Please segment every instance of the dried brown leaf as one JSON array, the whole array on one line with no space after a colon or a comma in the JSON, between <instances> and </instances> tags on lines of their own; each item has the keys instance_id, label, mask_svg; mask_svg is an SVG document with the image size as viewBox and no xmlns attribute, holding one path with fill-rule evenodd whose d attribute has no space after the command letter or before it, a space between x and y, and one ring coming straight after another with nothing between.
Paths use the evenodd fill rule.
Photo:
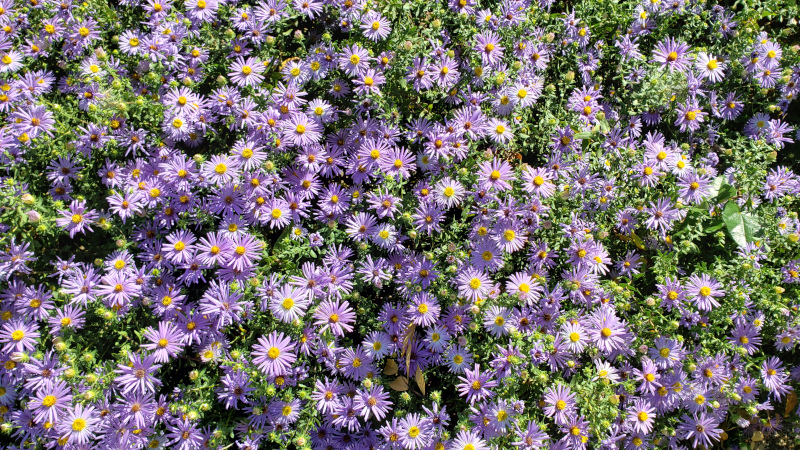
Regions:
<instances>
[{"instance_id":1,"label":"dried brown leaf","mask_svg":"<svg viewBox=\"0 0 800 450\"><path fill-rule=\"evenodd\" d=\"M388 375L396 375L398 371L398 365L394 359L387 359L386 364L383 371L383 374Z\"/></svg>"},{"instance_id":2,"label":"dried brown leaf","mask_svg":"<svg viewBox=\"0 0 800 450\"><path fill-rule=\"evenodd\" d=\"M389 384L389 387L394 390L400 392L406 392L409 388L408 379L403 376L398 376L393 382Z\"/></svg>"},{"instance_id":3,"label":"dried brown leaf","mask_svg":"<svg viewBox=\"0 0 800 450\"><path fill-rule=\"evenodd\" d=\"M423 396L425 395L425 382L423 373L419 367L417 367L417 370L415 376L415 380Z\"/></svg>"}]
</instances>

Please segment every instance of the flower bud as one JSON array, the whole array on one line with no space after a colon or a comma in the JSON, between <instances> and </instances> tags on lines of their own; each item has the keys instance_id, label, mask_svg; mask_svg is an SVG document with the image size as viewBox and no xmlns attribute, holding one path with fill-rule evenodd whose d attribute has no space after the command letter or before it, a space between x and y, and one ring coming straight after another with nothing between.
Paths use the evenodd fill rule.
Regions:
<instances>
[{"instance_id":1,"label":"flower bud","mask_svg":"<svg viewBox=\"0 0 800 450\"><path fill-rule=\"evenodd\" d=\"M26 353L22 352L13 352L11 355L10 359L15 362L18 363L27 363L30 359L30 358Z\"/></svg>"},{"instance_id":2,"label":"flower bud","mask_svg":"<svg viewBox=\"0 0 800 450\"><path fill-rule=\"evenodd\" d=\"M565 76L565 80L570 83L574 81L575 77L575 72L573 71L569 71Z\"/></svg>"},{"instance_id":3,"label":"flower bud","mask_svg":"<svg viewBox=\"0 0 800 450\"><path fill-rule=\"evenodd\" d=\"M27 213L27 217L30 222L35 223L39 222L41 219L41 214L34 210L32 210Z\"/></svg>"},{"instance_id":4,"label":"flower bud","mask_svg":"<svg viewBox=\"0 0 800 450\"><path fill-rule=\"evenodd\" d=\"M195 381L199 376L199 372L196 370L194 370L190 372L189 376L190 380Z\"/></svg>"}]
</instances>

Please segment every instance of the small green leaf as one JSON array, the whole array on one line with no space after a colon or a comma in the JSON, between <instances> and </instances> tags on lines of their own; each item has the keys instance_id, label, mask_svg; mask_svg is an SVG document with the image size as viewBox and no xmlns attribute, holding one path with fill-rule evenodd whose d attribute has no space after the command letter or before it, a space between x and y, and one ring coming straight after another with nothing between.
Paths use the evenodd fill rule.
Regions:
<instances>
[{"instance_id":1,"label":"small green leaf","mask_svg":"<svg viewBox=\"0 0 800 450\"><path fill-rule=\"evenodd\" d=\"M576 139L580 140L584 140L592 138L593 134L592 132L579 132L581 133L577 133L573 136L575 140Z\"/></svg>"},{"instance_id":2,"label":"small green leaf","mask_svg":"<svg viewBox=\"0 0 800 450\"><path fill-rule=\"evenodd\" d=\"M726 225L723 221L717 221L709 227L702 230L706 233L712 233L717 231L721 229Z\"/></svg>"}]
</instances>

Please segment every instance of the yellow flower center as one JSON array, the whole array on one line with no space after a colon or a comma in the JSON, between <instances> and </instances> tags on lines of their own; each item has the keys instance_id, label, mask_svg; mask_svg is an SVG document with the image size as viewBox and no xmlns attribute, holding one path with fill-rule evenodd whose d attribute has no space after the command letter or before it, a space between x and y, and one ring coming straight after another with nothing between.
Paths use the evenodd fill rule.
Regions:
<instances>
[{"instance_id":1,"label":"yellow flower center","mask_svg":"<svg viewBox=\"0 0 800 450\"><path fill-rule=\"evenodd\" d=\"M275 359L279 356L280 352L280 350L276 347L272 347L268 350L267 355L269 358L274 360Z\"/></svg>"},{"instance_id":2,"label":"yellow flower center","mask_svg":"<svg viewBox=\"0 0 800 450\"><path fill-rule=\"evenodd\" d=\"M78 418L73 421L72 425L72 429L77 432L81 431L86 428L87 424L85 420L82 418Z\"/></svg>"}]
</instances>

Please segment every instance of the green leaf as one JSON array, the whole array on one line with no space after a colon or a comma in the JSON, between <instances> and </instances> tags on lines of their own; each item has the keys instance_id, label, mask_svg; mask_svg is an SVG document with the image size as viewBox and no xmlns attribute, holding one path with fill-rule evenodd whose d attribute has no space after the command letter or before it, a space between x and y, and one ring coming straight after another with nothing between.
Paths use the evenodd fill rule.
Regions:
<instances>
[{"instance_id":1,"label":"green leaf","mask_svg":"<svg viewBox=\"0 0 800 450\"><path fill-rule=\"evenodd\" d=\"M712 233L717 231L721 229L726 225L723 221L718 221L709 227L702 230L706 233Z\"/></svg>"},{"instance_id":2,"label":"green leaf","mask_svg":"<svg viewBox=\"0 0 800 450\"><path fill-rule=\"evenodd\" d=\"M727 229L733 240L741 247L747 246L747 235L744 223L744 220L738 206L734 201L728 201L725 206L722 216Z\"/></svg>"},{"instance_id":3,"label":"green leaf","mask_svg":"<svg viewBox=\"0 0 800 450\"><path fill-rule=\"evenodd\" d=\"M579 132L581 133L576 133L573 137L575 138L573 139L583 140L592 138L593 134L592 132Z\"/></svg>"},{"instance_id":4,"label":"green leaf","mask_svg":"<svg viewBox=\"0 0 800 450\"><path fill-rule=\"evenodd\" d=\"M753 242L757 240L756 238L762 235L761 231L761 227L758 221L757 217L749 213L743 213L742 216L743 222L745 229L745 235L748 242Z\"/></svg>"}]
</instances>

